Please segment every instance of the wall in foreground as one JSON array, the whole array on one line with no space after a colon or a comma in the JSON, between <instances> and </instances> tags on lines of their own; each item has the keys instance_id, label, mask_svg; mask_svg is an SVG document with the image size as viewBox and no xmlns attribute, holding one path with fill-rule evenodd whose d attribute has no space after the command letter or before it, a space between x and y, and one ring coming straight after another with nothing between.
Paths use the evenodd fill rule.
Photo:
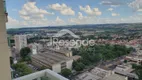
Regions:
<instances>
[{"instance_id":1,"label":"wall in foreground","mask_svg":"<svg viewBox=\"0 0 142 80\"><path fill-rule=\"evenodd\" d=\"M70 80L60 75L55 72L48 69L40 71L24 76L23 76L12 80L31 80L36 79L41 80L40 77L46 77L50 80Z\"/></svg>"},{"instance_id":2,"label":"wall in foreground","mask_svg":"<svg viewBox=\"0 0 142 80\"><path fill-rule=\"evenodd\" d=\"M9 57L10 56L9 53L8 45L7 40L6 27L5 22L6 24L6 17L5 13L4 8L3 0L0 0L0 80L11 80L10 68Z\"/></svg>"}]
</instances>

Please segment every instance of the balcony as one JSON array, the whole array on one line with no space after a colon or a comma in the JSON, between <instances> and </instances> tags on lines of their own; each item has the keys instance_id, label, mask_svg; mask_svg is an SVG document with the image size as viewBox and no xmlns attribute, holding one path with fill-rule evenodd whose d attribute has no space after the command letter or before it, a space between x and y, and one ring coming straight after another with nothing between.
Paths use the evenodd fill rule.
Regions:
<instances>
[{"instance_id":1,"label":"balcony","mask_svg":"<svg viewBox=\"0 0 142 80\"><path fill-rule=\"evenodd\" d=\"M45 70L44 70L30 74L19 78L13 79L14 80L70 80L60 75L55 72L52 71L48 69L47 69Z\"/></svg>"}]
</instances>

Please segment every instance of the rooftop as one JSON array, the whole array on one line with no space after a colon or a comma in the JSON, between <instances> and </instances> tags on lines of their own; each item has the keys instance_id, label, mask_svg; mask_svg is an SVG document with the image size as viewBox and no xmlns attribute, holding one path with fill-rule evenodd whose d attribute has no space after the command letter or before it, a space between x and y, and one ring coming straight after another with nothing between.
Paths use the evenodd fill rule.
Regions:
<instances>
[{"instance_id":1,"label":"rooftop","mask_svg":"<svg viewBox=\"0 0 142 80\"><path fill-rule=\"evenodd\" d=\"M128 72L132 72L133 71L132 66L131 64L121 64L123 65L119 65L113 70L116 70Z\"/></svg>"},{"instance_id":2,"label":"rooftop","mask_svg":"<svg viewBox=\"0 0 142 80\"><path fill-rule=\"evenodd\" d=\"M45 63L51 66L52 65L63 62L63 61L67 61L72 59L65 56L62 54L56 53L58 52L51 51L47 49L42 50L44 51L37 53L39 54L32 55L32 59L33 58L40 61Z\"/></svg>"},{"instance_id":3,"label":"rooftop","mask_svg":"<svg viewBox=\"0 0 142 80\"><path fill-rule=\"evenodd\" d=\"M113 74L103 79L104 80L126 80L126 78L127 77L123 76L117 74Z\"/></svg>"},{"instance_id":4,"label":"rooftop","mask_svg":"<svg viewBox=\"0 0 142 80\"><path fill-rule=\"evenodd\" d=\"M49 48L51 49L47 49L53 51L60 53L63 53L64 54L72 52L72 51L62 48L60 49Z\"/></svg>"},{"instance_id":5,"label":"rooftop","mask_svg":"<svg viewBox=\"0 0 142 80\"><path fill-rule=\"evenodd\" d=\"M101 80L105 77L111 74L110 73L110 72L97 67L96 67L89 72L88 71L81 74L77 76L76 80Z\"/></svg>"},{"instance_id":6,"label":"rooftop","mask_svg":"<svg viewBox=\"0 0 142 80\"><path fill-rule=\"evenodd\" d=\"M114 72L120 75L126 76L132 78L136 78L137 79L138 78L136 74L130 72L134 71L134 69L132 69L132 65L130 64L124 64L122 65L118 65L114 70Z\"/></svg>"},{"instance_id":7,"label":"rooftop","mask_svg":"<svg viewBox=\"0 0 142 80\"><path fill-rule=\"evenodd\" d=\"M138 79L138 76L136 74L123 71L118 70L114 70L114 72L120 75L125 76L132 78Z\"/></svg>"}]
</instances>

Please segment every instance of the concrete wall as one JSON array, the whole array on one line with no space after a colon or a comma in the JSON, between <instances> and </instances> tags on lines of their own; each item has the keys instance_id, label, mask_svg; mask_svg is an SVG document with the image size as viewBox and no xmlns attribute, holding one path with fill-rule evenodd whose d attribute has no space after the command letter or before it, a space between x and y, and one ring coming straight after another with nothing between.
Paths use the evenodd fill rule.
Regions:
<instances>
[{"instance_id":1,"label":"concrete wall","mask_svg":"<svg viewBox=\"0 0 142 80\"><path fill-rule=\"evenodd\" d=\"M50 80L70 80L63 77L58 74L55 73L55 72L48 70L48 74L47 72L46 75Z\"/></svg>"},{"instance_id":2,"label":"concrete wall","mask_svg":"<svg viewBox=\"0 0 142 80\"><path fill-rule=\"evenodd\" d=\"M55 72L60 73L61 71L61 64L56 64L52 66L52 70Z\"/></svg>"},{"instance_id":3,"label":"concrete wall","mask_svg":"<svg viewBox=\"0 0 142 80\"><path fill-rule=\"evenodd\" d=\"M73 60L70 60L66 62L66 66L68 69L72 69L72 66Z\"/></svg>"},{"instance_id":4,"label":"concrete wall","mask_svg":"<svg viewBox=\"0 0 142 80\"><path fill-rule=\"evenodd\" d=\"M70 57L72 57L72 50L70 53Z\"/></svg>"},{"instance_id":5,"label":"concrete wall","mask_svg":"<svg viewBox=\"0 0 142 80\"><path fill-rule=\"evenodd\" d=\"M11 74L10 76L11 71L10 73L10 68L9 55L10 57L9 52L7 40L6 27L5 22L6 24L6 18L4 10L3 0L0 0L0 80L11 80Z\"/></svg>"},{"instance_id":6,"label":"concrete wall","mask_svg":"<svg viewBox=\"0 0 142 80\"><path fill-rule=\"evenodd\" d=\"M45 70L39 71L25 76L23 76L12 80L31 80L36 79L40 80L40 77L48 77L49 80L70 80L58 74L57 73L52 71L48 69Z\"/></svg>"},{"instance_id":7,"label":"concrete wall","mask_svg":"<svg viewBox=\"0 0 142 80\"><path fill-rule=\"evenodd\" d=\"M32 53L33 55L37 54L37 49L32 49Z\"/></svg>"}]
</instances>

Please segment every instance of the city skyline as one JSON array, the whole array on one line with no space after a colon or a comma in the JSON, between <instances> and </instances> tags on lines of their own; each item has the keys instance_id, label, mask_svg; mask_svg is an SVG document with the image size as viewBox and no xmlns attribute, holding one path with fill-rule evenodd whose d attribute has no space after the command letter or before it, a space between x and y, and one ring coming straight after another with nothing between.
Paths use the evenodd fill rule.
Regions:
<instances>
[{"instance_id":1,"label":"city skyline","mask_svg":"<svg viewBox=\"0 0 142 80\"><path fill-rule=\"evenodd\" d=\"M1 74L0 76L1 80L142 80L142 0L0 0L0 33L1 31L0 40L0 50L2 54L0 54L1 68L0 67Z\"/></svg>"},{"instance_id":2,"label":"city skyline","mask_svg":"<svg viewBox=\"0 0 142 80\"><path fill-rule=\"evenodd\" d=\"M92 24L98 24L117 23L138 23L142 21L142 1L140 0L118 0L120 1L114 0L81 0L77 1L73 0L68 1L64 0L43 0L42 2L39 0L29 0L17 1L7 0L6 3L7 4L8 18L7 28L16 28L29 27L56 26L65 25Z\"/></svg>"}]
</instances>

